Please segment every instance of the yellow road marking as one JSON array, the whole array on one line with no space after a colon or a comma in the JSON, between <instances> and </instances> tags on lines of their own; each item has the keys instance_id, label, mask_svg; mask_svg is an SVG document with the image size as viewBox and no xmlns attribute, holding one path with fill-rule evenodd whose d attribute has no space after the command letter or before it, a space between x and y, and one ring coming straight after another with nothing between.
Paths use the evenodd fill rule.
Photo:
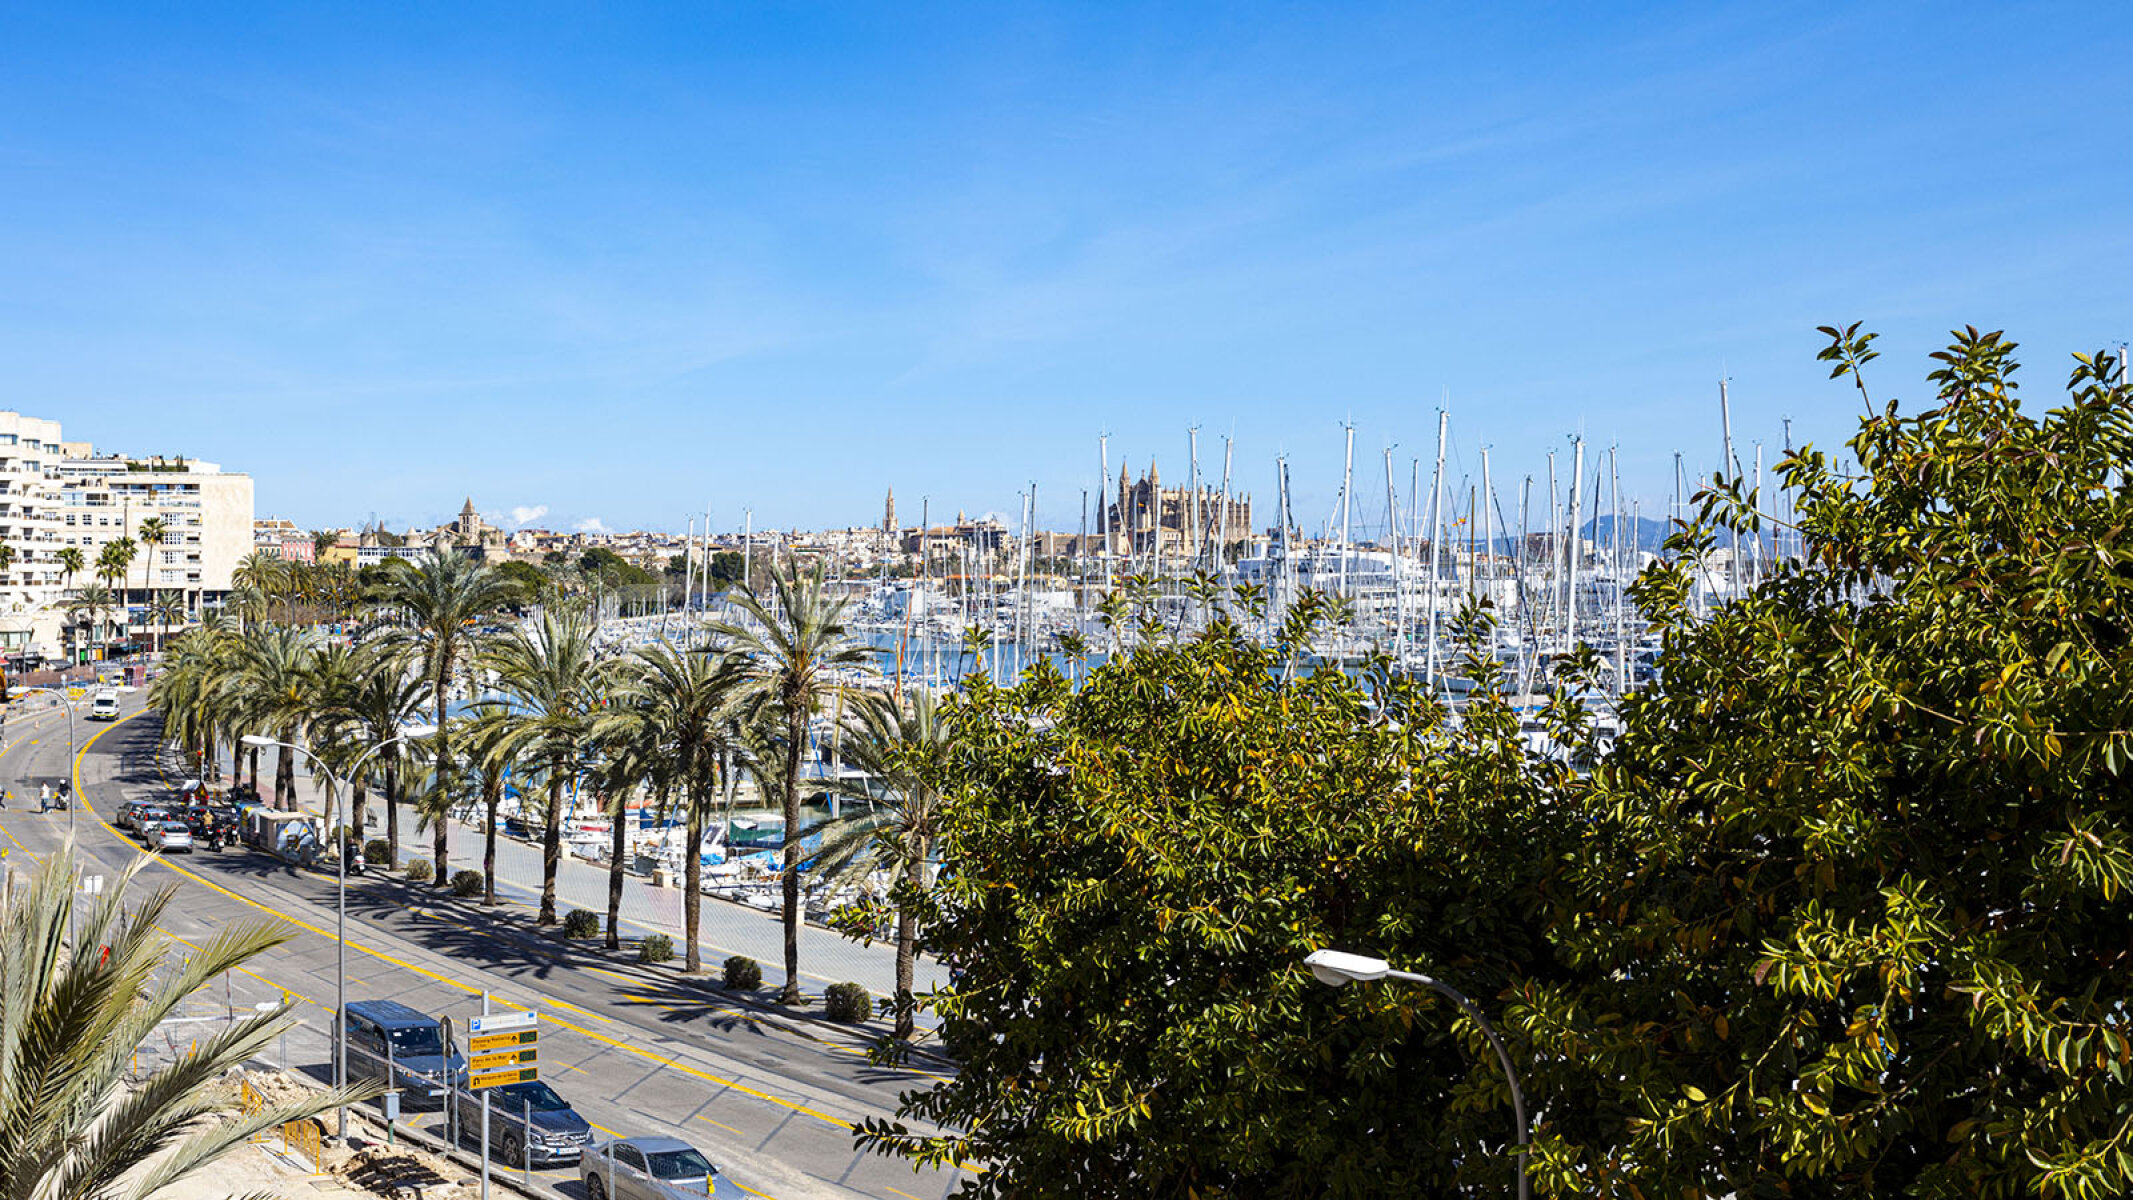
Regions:
<instances>
[{"instance_id":1,"label":"yellow road marking","mask_svg":"<svg viewBox=\"0 0 2133 1200\"><path fill-rule=\"evenodd\" d=\"M729 1182L740 1188L751 1195L761 1197L765 1200L773 1200L766 1194L749 1187L745 1184L727 1177Z\"/></svg>"},{"instance_id":2,"label":"yellow road marking","mask_svg":"<svg viewBox=\"0 0 2133 1200\"><path fill-rule=\"evenodd\" d=\"M735 1090L849 1131L855 1124L805 1105L657 1054L622 1040L555 1018L551 1023L600 1043L728 1089ZM212 890L329 940L335 940L333 934L257 901L244 897L165 857L151 856L156 862ZM347 942L349 948L473 996L483 990L371 948ZM81 778L82 764L88 751L101 737L149 710L141 709L105 727L80 746L71 769L75 793L86 803L86 795ZM90 814L114 836L121 836L118 831L89 808ZM507 1001L503 1002L512 1007L529 1007Z\"/></svg>"},{"instance_id":3,"label":"yellow road marking","mask_svg":"<svg viewBox=\"0 0 2133 1200\"><path fill-rule=\"evenodd\" d=\"M717 1126L741 1137L748 1137L741 1130L709 1117L698 1114L697 1119Z\"/></svg>"},{"instance_id":4,"label":"yellow road marking","mask_svg":"<svg viewBox=\"0 0 2133 1200\"><path fill-rule=\"evenodd\" d=\"M884 1185L887 1190L899 1196L904 1197L908 1200L922 1200L920 1198L889 1185Z\"/></svg>"}]
</instances>

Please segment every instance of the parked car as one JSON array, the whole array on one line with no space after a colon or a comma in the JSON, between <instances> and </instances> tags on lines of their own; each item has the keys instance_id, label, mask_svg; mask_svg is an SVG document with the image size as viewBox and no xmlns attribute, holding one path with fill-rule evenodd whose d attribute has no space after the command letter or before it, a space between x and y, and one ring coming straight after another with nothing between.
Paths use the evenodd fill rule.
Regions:
<instances>
[{"instance_id":1,"label":"parked car","mask_svg":"<svg viewBox=\"0 0 2133 1200\"><path fill-rule=\"evenodd\" d=\"M514 1165L524 1164L530 1151L532 1167L579 1161L591 1139L591 1127L546 1082L534 1081L489 1088L491 1148L502 1161ZM462 1078L454 1091L462 1137L478 1137L483 1091L467 1090Z\"/></svg>"},{"instance_id":2,"label":"parked car","mask_svg":"<svg viewBox=\"0 0 2133 1200\"><path fill-rule=\"evenodd\" d=\"M144 834L152 826L176 819L172 813L158 803L147 801L133 801L121 806L114 821L138 836Z\"/></svg>"},{"instance_id":3,"label":"parked car","mask_svg":"<svg viewBox=\"0 0 2133 1200\"><path fill-rule=\"evenodd\" d=\"M588 1148L579 1163L579 1175L590 1200L681 1200L685 1197L734 1196L740 1191L735 1185L719 1186L719 1171L702 1153L680 1139L661 1136L641 1136L611 1140Z\"/></svg>"},{"instance_id":4,"label":"parked car","mask_svg":"<svg viewBox=\"0 0 2133 1200\"><path fill-rule=\"evenodd\" d=\"M388 1088L401 1090L403 1106L411 1108L442 1107L452 1082L465 1072L465 1058L455 1053L446 1055L439 1020L396 1000L361 1000L347 1005L347 1069L350 1077L384 1080Z\"/></svg>"},{"instance_id":5,"label":"parked car","mask_svg":"<svg viewBox=\"0 0 2133 1200\"><path fill-rule=\"evenodd\" d=\"M143 823L142 839L147 849L162 852L191 852L193 845L193 840L189 829L183 822L175 820L148 820Z\"/></svg>"}]
</instances>

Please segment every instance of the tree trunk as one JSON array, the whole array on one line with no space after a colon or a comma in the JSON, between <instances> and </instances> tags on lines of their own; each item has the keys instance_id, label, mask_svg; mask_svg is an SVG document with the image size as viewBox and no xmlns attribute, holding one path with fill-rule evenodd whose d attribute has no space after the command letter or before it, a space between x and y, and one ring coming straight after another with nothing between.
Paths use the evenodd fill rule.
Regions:
<instances>
[{"instance_id":1,"label":"tree trunk","mask_svg":"<svg viewBox=\"0 0 2133 1200\"><path fill-rule=\"evenodd\" d=\"M286 811L294 811L296 807L296 796L294 750L289 746L285 745L278 748L275 776L275 786L276 806Z\"/></svg>"},{"instance_id":2,"label":"tree trunk","mask_svg":"<svg viewBox=\"0 0 2133 1200\"><path fill-rule=\"evenodd\" d=\"M548 805L543 844L543 884L538 925L551 925L557 923L556 890L560 859L560 843L563 795L563 775L567 761L560 753L551 757Z\"/></svg>"},{"instance_id":3,"label":"tree trunk","mask_svg":"<svg viewBox=\"0 0 2133 1200\"><path fill-rule=\"evenodd\" d=\"M783 849L783 914L786 981L779 998L779 1003L796 1004L801 1002L799 967L800 883L798 874L801 850L799 832L800 811L799 776L802 745L806 730L805 709L797 703L789 703L783 806L785 821L785 843Z\"/></svg>"},{"instance_id":4,"label":"tree trunk","mask_svg":"<svg viewBox=\"0 0 2133 1200\"><path fill-rule=\"evenodd\" d=\"M624 858L627 851L626 830L624 822L625 804L619 802L614 813L613 836L608 886L608 913L606 943L608 949L620 949L619 914L623 895L625 866ZM626 791L622 797L626 801Z\"/></svg>"},{"instance_id":5,"label":"tree trunk","mask_svg":"<svg viewBox=\"0 0 2133 1200\"><path fill-rule=\"evenodd\" d=\"M701 957L699 945L701 884L701 844L703 832L703 815L700 805L692 802L695 798L693 782L684 793L684 801L688 808L688 823L684 870L685 894L684 900L686 972L693 974L701 970Z\"/></svg>"},{"instance_id":6,"label":"tree trunk","mask_svg":"<svg viewBox=\"0 0 2133 1200\"><path fill-rule=\"evenodd\" d=\"M364 841L364 824L366 816L367 787L363 779L359 777L349 782L350 800L348 816L349 829L359 844Z\"/></svg>"},{"instance_id":7,"label":"tree trunk","mask_svg":"<svg viewBox=\"0 0 2133 1200\"><path fill-rule=\"evenodd\" d=\"M247 747L249 754L250 784L252 790L256 794L258 790L259 776L259 751L257 747ZM243 747L241 739L238 744Z\"/></svg>"},{"instance_id":8,"label":"tree trunk","mask_svg":"<svg viewBox=\"0 0 2133 1200\"><path fill-rule=\"evenodd\" d=\"M433 839L433 869L432 884L433 888L443 888L449 885L447 868L448 840L448 819L444 813L440 812L432 819Z\"/></svg>"},{"instance_id":9,"label":"tree trunk","mask_svg":"<svg viewBox=\"0 0 2133 1200\"><path fill-rule=\"evenodd\" d=\"M897 920L895 968L895 1022L893 1036L898 1041L911 1041L915 1031L913 989L915 970L915 948L916 916L909 906L900 907Z\"/></svg>"},{"instance_id":10,"label":"tree trunk","mask_svg":"<svg viewBox=\"0 0 2133 1200\"><path fill-rule=\"evenodd\" d=\"M448 654L440 659L438 677L435 682L434 697L436 732L433 736L436 768L434 776L437 790L438 808L433 823L434 861L432 887L441 888L448 886L446 866L450 804L450 759L447 722L448 688L451 664ZM446 639L456 635L456 631L441 631Z\"/></svg>"},{"instance_id":11,"label":"tree trunk","mask_svg":"<svg viewBox=\"0 0 2133 1200\"><path fill-rule=\"evenodd\" d=\"M396 759L388 759L385 775L385 789L383 798L386 809L386 824L389 862L385 865L388 871L398 869L400 844L398 807L397 768Z\"/></svg>"},{"instance_id":12,"label":"tree trunk","mask_svg":"<svg viewBox=\"0 0 2133 1200\"><path fill-rule=\"evenodd\" d=\"M496 905L496 873L495 866L497 837L496 828L503 787L501 773L493 768L485 773L484 790L486 817L483 866L485 885L484 906Z\"/></svg>"}]
</instances>

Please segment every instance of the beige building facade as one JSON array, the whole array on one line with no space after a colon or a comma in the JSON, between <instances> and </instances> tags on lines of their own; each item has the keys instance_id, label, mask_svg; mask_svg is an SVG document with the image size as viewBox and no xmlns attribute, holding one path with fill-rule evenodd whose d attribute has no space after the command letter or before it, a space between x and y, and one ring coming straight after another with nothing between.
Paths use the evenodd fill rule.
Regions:
<instances>
[{"instance_id":1,"label":"beige building facade","mask_svg":"<svg viewBox=\"0 0 2133 1200\"><path fill-rule=\"evenodd\" d=\"M0 410L0 546L6 546L6 568L0 571L0 653L19 654L33 649L56 651L57 645L46 630L56 631L58 619L51 609L60 592L59 549L61 521L58 487L62 454L60 423Z\"/></svg>"}]
</instances>

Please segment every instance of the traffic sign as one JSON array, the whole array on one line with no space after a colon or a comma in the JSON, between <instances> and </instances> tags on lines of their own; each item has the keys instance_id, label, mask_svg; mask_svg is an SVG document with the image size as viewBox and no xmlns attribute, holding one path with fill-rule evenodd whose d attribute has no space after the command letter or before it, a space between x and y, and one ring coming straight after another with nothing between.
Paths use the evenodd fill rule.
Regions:
<instances>
[{"instance_id":1,"label":"traffic sign","mask_svg":"<svg viewBox=\"0 0 2133 1200\"><path fill-rule=\"evenodd\" d=\"M532 1082L538 1080L538 1069L534 1066L523 1067L470 1075L468 1085L469 1090L481 1090L493 1087L524 1082Z\"/></svg>"},{"instance_id":2,"label":"traffic sign","mask_svg":"<svg viewBox=\"0 0 2133 1200\"><path fill-rule=\"evenodd\" d=\"M539 1030L532 1028L473 1036L468 1039L468 1051L472 1054L480 1054L524 1045L529 1046L537 1042Z\"/></svg>"},{"instance_id":3,"label":"traffic sign","mask_svg":"<svg viewBox=\"0 0 2133 1200\"><path fill-rule=\"evenodd\" d=\"M469 1019L470 1036L537 1028L538 1014L530 1011L524 1012L480 1015Z\"/></svg>"},{"instance_id":4,"label":"traffic sign","mask_svg":"<svg viewBox=\"0 0 2133 1200\"><path fill-rule=\"evenodd\" d=\"M495 1053L474 1055L468 1059L468 1068L475 1073L521 1065L534 1064L537 1059L537 1051L532 1045Z\"/></svg>"}]
</instances>

